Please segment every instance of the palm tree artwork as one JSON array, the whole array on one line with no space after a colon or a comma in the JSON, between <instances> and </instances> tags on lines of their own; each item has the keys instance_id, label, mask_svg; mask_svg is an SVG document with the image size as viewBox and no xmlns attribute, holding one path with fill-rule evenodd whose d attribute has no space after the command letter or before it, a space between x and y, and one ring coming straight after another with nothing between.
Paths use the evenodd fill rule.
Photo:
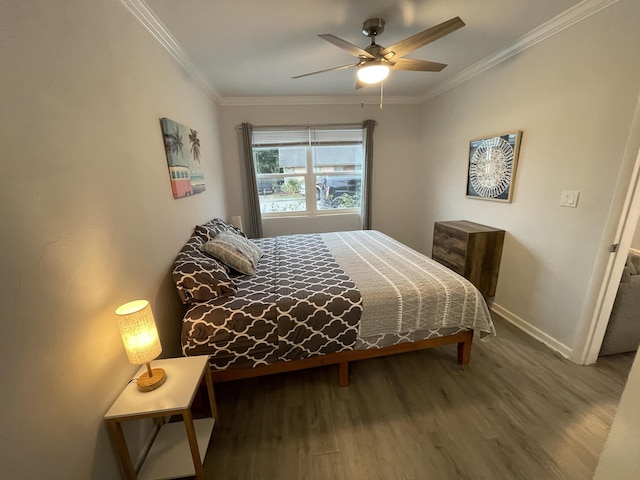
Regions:
<instances>
[{"instance_id":1,"label":"palm tree artwork","mask_svg":"<svg viewBox=\"0 0 640 480\"><path fill-rule=\"evenodd\" d=\"M202 193L205 189L204 176L201 163L201 146L197 131L166 118L160 120L165 152L168 165L172 191L174 198L180 198ZM185 143L187 137L189 143L186 147Z\"/></svg>"},{"instance_id":2,"label":"palm tree artwork","mask_svg":"<svg viewBox=\"0 0 640 480\"><path fill-rule=\"evenodd\" d=\"M165 141L165 150L177 155L181 153L183 147L182 136L180 133L179 128L175 127L170 133L163 134Z\"/></svg>"},{"instance_id":3,"label":"palm tree artwork","mask_svg":"<svg viewBox=\"0 0 640 480\"><path fill-rule=\"evenodd\" d=\"M200 141L198 137L198 132L192 129L190 130L189 139L191 146L190 151L195 161L200 162Z\"/></svg>"}]
</instances>

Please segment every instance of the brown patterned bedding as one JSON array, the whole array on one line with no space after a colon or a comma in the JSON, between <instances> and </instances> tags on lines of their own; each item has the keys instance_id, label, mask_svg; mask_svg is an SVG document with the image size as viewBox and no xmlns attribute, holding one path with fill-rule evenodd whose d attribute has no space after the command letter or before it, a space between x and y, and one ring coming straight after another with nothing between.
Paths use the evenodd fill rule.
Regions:
<instances>
[{"instance_id":1,"label":"brown patterned bedding","mask_svg":"<svg viewBox=\"0 0 640 480\"><path fill-rule=\"evenodd\" d=\"M233 277L237 293L232 296L221 296L205 302L192 303L183 320L182 347L184 355L210 354L210 365L215 369L248 368L270 364L280 360L294 360L346 350L375 348L452 334L471 329L479 332L481 337L495 334L484 299L468 281L448 269L379 232L373 230L324 234L292 235L253 240L264 251L255 275Z\"/></svg>"}]
</instances>

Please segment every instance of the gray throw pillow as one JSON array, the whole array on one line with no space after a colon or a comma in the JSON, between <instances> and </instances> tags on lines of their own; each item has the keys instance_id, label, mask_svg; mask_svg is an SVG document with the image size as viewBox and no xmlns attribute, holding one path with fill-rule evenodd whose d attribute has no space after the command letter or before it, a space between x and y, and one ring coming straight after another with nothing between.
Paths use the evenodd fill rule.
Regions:
<instances>
[{"instance_id":1,"label":"gray throw pillow","mask_svg":"<svg viewBox=\"0 0 640 480\"><path fill-rule=\"evenodd\" d=\"M630 275L636 275L640 274L640 255L637 250L630 249L627 260L626 264L630 269Z\"/></svg>"},{"instance_id":2,"label":"gray throw pillow","mask_svg":"<svg viewBox=\"0 0 640 480\"><path fill-rule=\"evenodd\" d=\"M254 275L256 271L262 252L258 246L250 240L237 234L229 232L221 232L201 247L201 250L227 265L232 269L246 275Z\"/></svg>"}]
</instances>

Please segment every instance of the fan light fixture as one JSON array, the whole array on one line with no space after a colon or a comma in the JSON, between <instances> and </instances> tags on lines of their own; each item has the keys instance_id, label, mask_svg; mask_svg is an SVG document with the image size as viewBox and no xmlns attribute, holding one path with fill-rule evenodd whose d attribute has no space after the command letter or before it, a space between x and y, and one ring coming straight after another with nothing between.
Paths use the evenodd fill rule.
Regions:
<instances>
[{"instance_id":1,"label":"fan light fixture","mask_svg":"<svg viewBox=\"0 0 640 480\"><path fill-rule=\"evenodd\" d=\"M322 73L357 67L357 73L356 90L367 84L380 84L382 89L382 82L389 74L389 69L398 70L428 72L440 72L447 66L446 64L422 60L406 58L405 55L453 32L466 25L459 17L456 17L423 31L406 38L397 43L386 48L376 43L376 38L384 32L385 22L383 18L371 18L362 23L362 34L371 39L370 45L363 49L341 38L331 34L320 34L319 37L343 50L358 60L354 63L335 67L295 76L291 78L300 78Z\"/></svg>"},{"instance_id":2,"label":"fan light fixture","mask_svg":"<svg viewBox=\"0 0 640 480\"><path fill-rule=\"evenodd\" d=\"M373 60L366 63L359 67L357 72L357 76L360 81L367 84L375 84L380 82L387 78L390 70L388 66L381 60Z\"/></svg>"},{"instance_id":3,"label":"fan light fixture","mask_svg":"<svg viewBox=\"0 0 640 480\"><path fill-rule=\"evenodd\" d=\"M129 361L133 364L146 364L147 371L142 374L137 380L138 390L145 392L153 390L161 386L166 380L165 370L158 368L152 369L149 363L161 353L162 349L155 322L151 308L147 300L136 300L120 306L115 312L118 317L119 328Z\"/></svg>"}]
</instances>

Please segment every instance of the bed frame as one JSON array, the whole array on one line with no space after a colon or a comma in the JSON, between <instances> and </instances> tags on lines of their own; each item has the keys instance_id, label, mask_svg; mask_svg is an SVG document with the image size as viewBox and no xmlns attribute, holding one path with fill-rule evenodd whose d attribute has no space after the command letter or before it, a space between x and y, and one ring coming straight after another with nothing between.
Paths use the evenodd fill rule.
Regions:
<instances>
[{"instance_id":1,"label":"bed frame","mask_svg":"<svg viewBox=\"0 0 640 480\"><path fill-rule=\"evenodd\" d=\"M473 330L467 330L456 334L413 342L402 343L382 348L344 351L290 361L279 361L272 364L252 368L219 370L211 370L213 382L217 383L241 379L252 378L267 375L337 364L339 365L339 387L348 387L349 379L348 365L350 361L354 361L377 357L453 344L457 344L457 362L462 365L469 365L473 335Z\"/></svg>"}]
</instances>

